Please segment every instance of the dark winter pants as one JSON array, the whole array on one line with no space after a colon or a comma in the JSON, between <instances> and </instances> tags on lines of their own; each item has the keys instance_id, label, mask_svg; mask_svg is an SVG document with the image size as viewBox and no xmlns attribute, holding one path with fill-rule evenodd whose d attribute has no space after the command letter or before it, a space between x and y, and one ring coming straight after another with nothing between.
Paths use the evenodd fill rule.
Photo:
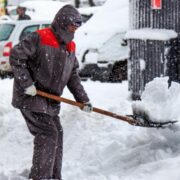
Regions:
<instances>
[{"instance_id":1,"label":"dark winter pants","mask_svg":"<svg viewBox=\"0 0 180 180\"><path fill-rule=\"evenodd\" d=\"M24 117L30 132L34 137L34 146L33 163L30 174L29 178L31 178L34 180L50 179L54 179L61 180L62 155L63 143L63 132L61 124L58 116L51 117L51 116L46 114L33 112L26 110L21 110L23 117Z\"/></svg>"}]
</instances>

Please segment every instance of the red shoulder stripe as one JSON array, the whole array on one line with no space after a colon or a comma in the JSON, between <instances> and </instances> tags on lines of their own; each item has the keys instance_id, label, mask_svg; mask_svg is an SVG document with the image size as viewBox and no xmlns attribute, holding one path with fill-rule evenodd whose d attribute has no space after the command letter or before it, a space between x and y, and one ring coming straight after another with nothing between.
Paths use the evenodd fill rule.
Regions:
<instances>
[{"instance_id":1,"label":"red shoulder stripe","mask_svg":"<svg viewBox=\"0 0 180 180\"><path fill-rule=\"evenodd\" d=\"M41 42L42 45L53 46L51 47L59 48L59 44L54 34L51 29L52 28L43 28L45 29L37 30L38 35L39 34Z\"/></svg>"},{"instance_id":2,"label":"red shoulder stripe","mask_svg":"<svg viewBox=\"0 0 180 180\"><path fill-rule=\"evenodd\" d=\"M50 46L57 48L59 48L60 45L59 44L52 30L50 29L52 28L43 28L45 29L37 30L38 35L39 34L41 42L41 45L45 45ZM74 41L69 42L66 46L67 50L67 51L71 52L75 52L76 50L76 45Z\"/></svg>"},{"instance_id":3,"label":"red shoulder stripe","mask_svg":"<svg viewBox=\"0 0 180 180\"><path fill-rule=\"evenodd\" d=\"M67 51L71 52L75 52L76 50L76 45L74 41L69 42L66 46L67 50Z\"/></svg>"}]
</instances>

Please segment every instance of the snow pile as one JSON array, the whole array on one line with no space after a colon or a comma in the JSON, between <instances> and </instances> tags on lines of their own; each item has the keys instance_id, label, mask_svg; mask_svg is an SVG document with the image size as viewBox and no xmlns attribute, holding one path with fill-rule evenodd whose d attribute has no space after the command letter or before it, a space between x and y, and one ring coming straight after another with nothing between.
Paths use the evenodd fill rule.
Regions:
<instances>
[{"instance_id":1,"label":"snow pile","mask_svg":"<svg viewBox=\"0 0 180 180\"><path fill-rule=\"evenodd\" d=\"M125 39L133 39L150 40L159 40L164 41L172 39L177 37L178 35L174 30L160 29L144 28L143 29L133 30L128 31L125 36Z\"/></svg>"},{"instance_id":2,"label":"snow pile","mask_svg":"<svg viewBox=\"0 0 180 180\"><path fill-rule=\"evenodd\" d=\"M132 104L133 110L135 114L140 114L146 117L151 120L159 122L164 122L172 120L179 120L180 118L179 108L180 106L180 84L178 83L172 82L171 86L168 89L168 77L163 77L165 78L156 78L152 81L147 84L141 98L143 99L141 101L137 101Z\"/></svg>"}]
</instances>

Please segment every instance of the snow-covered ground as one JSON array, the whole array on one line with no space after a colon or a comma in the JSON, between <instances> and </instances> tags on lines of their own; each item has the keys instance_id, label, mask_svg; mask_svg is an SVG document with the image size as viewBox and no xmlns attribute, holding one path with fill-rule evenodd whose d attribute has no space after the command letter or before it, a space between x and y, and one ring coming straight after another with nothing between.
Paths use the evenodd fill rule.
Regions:
<instances>
[{"instance_id":1,"label":"snow-covered ground","mask_svg":"<svg viewBox=\"0 0 180 180\"><path fill-rule=\"evenodd\" d=\"M171 128L161 129L143 128L131 126L127 123L116 120L112 118L94 113L86 113L75 107L66 104L62 104L62 110L60 114L62 123L64 130L64 141L63 174L63 180L153 180L179 180L180 176L179 166L180 162L180 132L179 123ZM28 131L25 123L19 111L15 109L11 106L12 87L13 80L5 79L7 80L0 80L0 94L1 98L0 105L0 180L26 180L22 176L26 174L31 165L32 149L33 145L32 138ZM122 115L131 114L132 110L131 106L133 102L129 99L130 93L128 92L127 81L118 84L112 83L104 83L88 81L82 83L89 95L93 105ZM74 99L66 88L62 97ZM163 84L164 80L163 78L159 86L165 88L161 96L167 95L167 91ZM175 84L171 93L176 92L178 97L177 91L180 85ZM174 99L173 106L178 105L178 99ZM156 105L156 101L151 101L150 106ZM151 88L152 91L156 92L158 88ZM157 86L157 83L152 83L152 86ZM164 109L167 112L172 107ZM168 96L171 103L171 96ZM151 96L152 99L157 97ZM143 96L148 98L148 95ZM155 112L158 116L158 111Z\"/></svg>"}]
</instances>

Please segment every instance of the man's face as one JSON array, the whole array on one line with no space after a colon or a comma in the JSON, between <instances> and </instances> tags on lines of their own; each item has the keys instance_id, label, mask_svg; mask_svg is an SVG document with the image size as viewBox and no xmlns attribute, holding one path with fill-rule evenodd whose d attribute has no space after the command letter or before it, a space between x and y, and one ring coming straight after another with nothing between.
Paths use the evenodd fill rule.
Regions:
<instances>
[{"instance_id":1,"label":"man's face","mask_svg":"<svg viewBox=\"0 0 180 180\"><path fill-rule=\"evenodd\" d=\"M18 8L17 11L17 12L19 15L23 15L25 13L23 9L22 8Z\"/></svg>"},{"instance_id":2,"label":"man's face","mask_svg":"<svg viewBox=\"0 0 180 180\"><path fill-rule=\"evenodd\" d=\"M75 33L75 31L79 28L76 26L72 25L68 25L67 28L68 31L74 33Z\"/></svg>"}]
</instances>

